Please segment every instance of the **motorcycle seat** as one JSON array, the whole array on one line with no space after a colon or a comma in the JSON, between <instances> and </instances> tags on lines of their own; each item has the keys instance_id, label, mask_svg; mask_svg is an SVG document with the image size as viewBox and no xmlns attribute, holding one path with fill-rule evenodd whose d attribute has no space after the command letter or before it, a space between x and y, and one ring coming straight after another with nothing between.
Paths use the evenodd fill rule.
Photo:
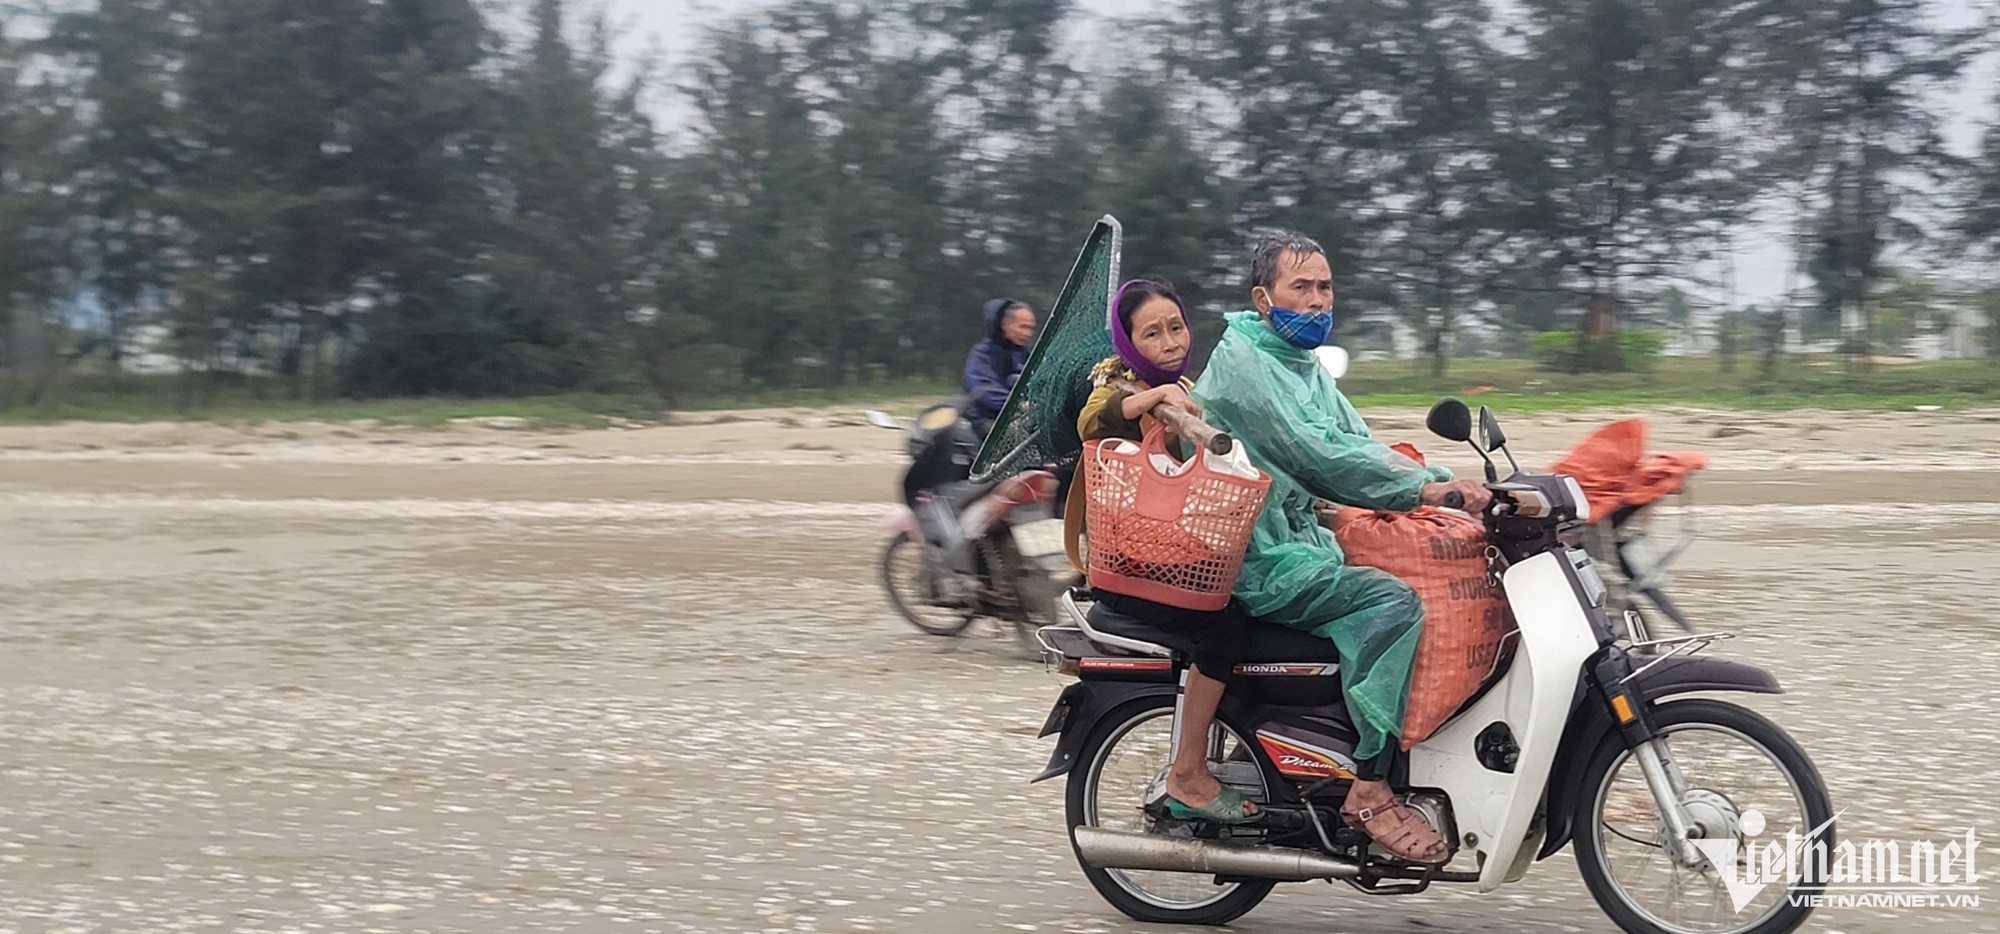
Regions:
<instances>
[{"instance_id":1,"label":"motorcycle seat","mask_svg":"<svg viewBox=\"0 0 2000 934\"><path fill-rule=\"evenodd\" d=\"M1338 663L1338 653L1331 641L1305 632L1253 619L1241 661L1247 663L1297 662L1304 663ZM1189 656L1193 651L1193 642L1185 635L1162 629L1098 603L1093 605L1087 614L1088 629L1126 640L1162 649L1148 654ZM1138 648L1127 644L1123 648Z\"/></svg>"},{"instance_id":2,"label":"motorcycle seat","mask_svg":"<svg viewBox=\"0 0 2000 934\"><path fill-rule=\"evenodd\" d=\"M1259 620L1253 619L1243 659L1244 662L1304 662L1337 663L1339 659L1338 652L1331 640L1306 632Z\"/></svg>"},{"instance_id":3,"label":"motorcycle seat","mask_svg":"<svg viewBox=\"0 0 2000 934\"><path fill-rule=\"evenodd\" d=\"M984 483L974 483L965 479L944 484L931 491L932 495L947 502L954 513L962 511L997 487L997 480Z\"/></svg>"}]
</instances>

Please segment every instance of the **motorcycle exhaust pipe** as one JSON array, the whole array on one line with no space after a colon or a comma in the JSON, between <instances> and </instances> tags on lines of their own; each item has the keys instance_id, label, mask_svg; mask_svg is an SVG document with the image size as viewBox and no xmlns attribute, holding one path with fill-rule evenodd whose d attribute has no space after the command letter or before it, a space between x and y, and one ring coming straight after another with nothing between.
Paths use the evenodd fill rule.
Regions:
<instances>
[{"instance_id":1,"label":"motorcycle exhaust pipe","mask_svg":"<svg viewBox=\"0 0 2000 934\"><path fill-rule=\"evenodd\" d=\"M1071 831L1078 852L1086 864L1102 869L1170 871L1285 881L1353 878L1359 874L1359 865L1305 850L1257 845L1232 845L1181 837L1108 830L1080 825Z\"/></svg>"}]
</instances>

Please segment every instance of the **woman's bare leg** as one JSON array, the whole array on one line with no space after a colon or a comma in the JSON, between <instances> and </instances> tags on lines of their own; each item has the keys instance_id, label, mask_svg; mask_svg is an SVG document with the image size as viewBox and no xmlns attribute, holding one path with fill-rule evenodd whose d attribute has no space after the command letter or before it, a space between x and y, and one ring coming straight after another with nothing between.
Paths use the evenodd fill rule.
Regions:
<instances>
[{"instance_id":1,"label":"woman's bare leg","mask_svg":"<svg viewBox=\"0 0 2000 934\"><path fill-rule=\"evenodd\" d=\"M1190 667L1183 697L1183 709L1178 742L1178 753L1169 770L1166 793L1187 806L1198 808L1208 804L1221 790L1220 783L1208 766L1207 757L1209 731L1226 686L1223 682L1203 674L1198 667ZM1252 805L1245 813L1255 813Z\"/></svg>"}]
</instances>

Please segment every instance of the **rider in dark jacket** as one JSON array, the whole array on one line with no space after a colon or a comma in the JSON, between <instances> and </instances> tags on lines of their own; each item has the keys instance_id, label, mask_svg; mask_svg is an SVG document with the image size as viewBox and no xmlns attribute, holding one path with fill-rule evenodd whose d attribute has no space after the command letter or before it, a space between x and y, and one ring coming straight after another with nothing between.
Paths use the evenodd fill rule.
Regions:
<instances>
[{"instance_id":1,"label":"rider in dark jacket","mask_svg":"<svg viewBox=\"0 0 2000 934\"><path fill-rule=\"evenodd\" d=\"M1005 403L1014 381L1025 365L1035 330L1035 315L1026 304L1011 299L999 298L986 302L983 309L987 336L972 348L965 365L964 389L969 401L967 416L982 436L989 432Z\"/></svg>"}]
</instances>

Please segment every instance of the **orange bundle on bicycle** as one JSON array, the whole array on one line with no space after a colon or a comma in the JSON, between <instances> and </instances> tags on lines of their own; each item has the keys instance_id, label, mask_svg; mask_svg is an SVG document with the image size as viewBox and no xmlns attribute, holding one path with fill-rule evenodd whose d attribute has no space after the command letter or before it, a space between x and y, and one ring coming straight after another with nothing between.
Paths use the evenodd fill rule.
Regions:
<instances>
[{"instance_id":1,"label":"orange bundle on bicycle","mask_svg":"<svg viewBox=\"0 0 2000 934\"><path fill-rule=\"evenodd\" d=\"M1089 544L1088 572L1092 587L1190 610L1217 611L1226 605L1271 481L1239 455L1225 458L1203 449L1187 462L1177 463L1168 453L1163 429L1154 427L1140 445L1114 438L1087 443L1082 456Z\"/></svg>"}]
</instances>

